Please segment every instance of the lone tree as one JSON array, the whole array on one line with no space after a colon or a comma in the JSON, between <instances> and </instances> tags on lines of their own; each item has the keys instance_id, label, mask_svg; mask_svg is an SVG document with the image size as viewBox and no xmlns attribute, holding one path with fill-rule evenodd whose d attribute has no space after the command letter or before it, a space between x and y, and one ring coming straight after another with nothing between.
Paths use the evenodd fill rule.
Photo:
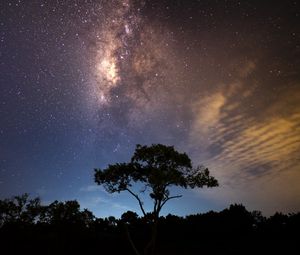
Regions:
<instances>
[{"instance_id":1,"label":"lone tree","mask_svg":"<svg viewBox=\"0 0 300 255\"><path fill-rule=\"evenodd\" d=\"M157 228L160 211L169 200L181 197L181 195L170 195L170 187L177 186L184 188L201 188L205 186L210 187L214 187L218 186L218 182L214 177L210 176L208 169L201 166L193 168L191 161L187 154L176 151L173 146L167 146L160 144L154 144L150 146L145 146L137 145L134 154L129 163L119 163L112 165L103 170L99 169L95 169L95 182L99 185L103 185L107 192L112 193L126 191L130 193L137 201L144 217L148 219L151 224L152 232L150 242L145 246L144 254L149 254L154 253L154 249L157 235ZM143 193L148 191L153 203L153 210L147 213L144 208L144 205L138 193ZM144 186L139 192L134 192L133 187L134 182ZM136 255L140 254L132 242L131 243Z\"/></svg>"}]
</instances>

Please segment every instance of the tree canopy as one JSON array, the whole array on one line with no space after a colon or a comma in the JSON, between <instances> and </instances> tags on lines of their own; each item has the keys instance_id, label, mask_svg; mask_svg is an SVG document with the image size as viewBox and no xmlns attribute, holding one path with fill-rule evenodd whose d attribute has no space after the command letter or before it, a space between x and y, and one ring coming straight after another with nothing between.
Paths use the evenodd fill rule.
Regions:
<instances>
[{"instance_id":1,"label":"tree canopy","mask_svg":"<svg viewBox=\"0 0 300 255\"><path fill-rule=\"evenodd\" d=\"M155 205L153 213L159 213L165 203L169 200L181 196L170 196L170 186L179 186L185 188L191 188L214 187L218 186L218 182L214 177L210 176L209 170L201 165L193 169L191 160L186 153L181 153L175 150L173 146L167 146L160 144L154 144L150 146L137 145L134 154L129 163L119 163L112 165L103 170L99 169L95 169L95 182L100 185L103 185L108 192L112 193L116 192L127 191L137 199L144 215L146 215L142 202L137 194L132 191L132 187L134 183L139 183L143 185L142 193L149 189L149 194Z\"/></svg>"}]
</instances>

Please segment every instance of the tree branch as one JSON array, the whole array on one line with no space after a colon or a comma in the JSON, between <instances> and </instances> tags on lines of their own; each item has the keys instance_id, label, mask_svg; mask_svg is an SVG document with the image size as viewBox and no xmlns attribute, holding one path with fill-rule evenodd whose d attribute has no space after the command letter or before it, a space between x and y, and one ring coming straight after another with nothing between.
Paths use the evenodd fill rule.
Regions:
<instances>
[{"instance_id":1,"label":"tree branch","mask_svg":"<svg viewBox=\"0 0 300 255\"><path fill-rule=\"evenodd\" d=\"M156 213L157 209L157 201L158 203L157 199L155 199L153 212Z\"/></svg>"},{"instance_id":2,"label":"tree branch","mask_svg":"<svg viewBox=\"0 0 300 255\"><path fill-rule=\"evenodd\" d=\"M131 189L126 188L125 190L126 190L133 196L137 199L141 210L144 216L146 216L146 213L143 207L143 203L142 202L138 196L139 195L137 195L130 190Z\"/></svg>"},{"instance_id":3,"label":"tree branch","mask_svg":"<svg viewBox=\"0 0 300 255\"><path fill-rule=\"evenodd\" d=\"M160 206L159 210L161 210L161 209L167 201L172 200L170 199L179 198L183 196L181 195L176 195L178 196L174 196L168 197L164 200Z\"/></svg>"}]
</instances>

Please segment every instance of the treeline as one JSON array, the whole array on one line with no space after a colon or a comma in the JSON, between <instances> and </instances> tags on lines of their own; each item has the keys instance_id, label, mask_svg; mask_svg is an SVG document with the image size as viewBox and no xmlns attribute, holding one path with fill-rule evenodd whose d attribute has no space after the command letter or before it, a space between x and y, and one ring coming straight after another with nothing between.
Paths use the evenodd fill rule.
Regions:
<instances>
[{"instance_id":1,"label":"treeline","mask_svg":"<svg viewBox=\"0 0 300 255\"><path fill-rule=\"evenodd\" d=\"M69 201L63 202L55 201L48 205L42 205L39 198L31 198L26 194L8 199L0 200L0 234L2 254L87 254L133 254L128 241L128 232L131 239L142 248L149 238L149 220L152 216L140 217L134 212L125 212L119 220L112 216L104 219L95 217L88 209L81 210L78 201ZM183 217L168 215L159 219L159 225L157 249L157 254L249 254L272 253L291 254L299 250L297 243L300 235L300 213L288 214L276 213L270 217L265 217L258 211L249 212L243 205L235 204L220 212L211 212Z\"/></svg>"}]
</instances>

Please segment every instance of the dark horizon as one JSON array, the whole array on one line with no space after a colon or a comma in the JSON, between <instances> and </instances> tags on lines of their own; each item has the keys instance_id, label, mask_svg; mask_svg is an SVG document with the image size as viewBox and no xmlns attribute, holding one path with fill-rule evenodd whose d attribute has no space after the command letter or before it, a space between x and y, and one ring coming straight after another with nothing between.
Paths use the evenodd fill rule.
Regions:
<instances>
[{"instance_id":1,"label":"dark horizon","mask_svg":"<svg viewBox=\"0 0 300 255\"><path fill-rule=\"evenodd\" d=\"M95 219L107 219L111 217L115 218L117 220L122 220L122 215L128 213L126 212L131 212L136 213L137 218L141 219L144 217L137 205L136 211L133 211L124 209L120 216L110 215L98 216L91 210L82 206L79 201L75 199L71 200L64 200L62 201L58 200L48 201L46 204L40 197L36 197L32 196L28 193L24 193L0 199L0 203L4 203L2 205L9 201L10 201L17 205L18 198L26 197L26 201L28 202L32 200L39 200L39 206L44 207L50 207L56 203L61 204L75 203L79 205L78 210L79 212L83 212L87 210L92 213ZM224 212L230 210L230 208L237 208L243 210L241 211L246 211L254 216L258 216L263 218L267 220L271 218L276 217L279 215L286 217L300 215L300 211L291 212L289 213L285 213L278 211L274 212L274 214L268 215L263 214L262 210L249 210L244 204L240 203L235 203L227 206L219 210L209 210L205 212L201 211L190 214L183 215L170 213L167 206L163 213L159 216L162 218L169 216L175 216L183 219L199 215L203 215L216 214ZM6 211L2 208L1 213L6 215ZM147 213L151 213L151 211L147 211ZM32 223L37 223L37 220Z\"/></svg>"},{"instance_id":2,"label":"dark horizon","mask_svg":"<svg viewBox=\"0 0 300 255\"><path fill-rule=\"evenodd\" d=\"M0 216L0 237L2 241L1 251L11 254L20 254L20 252L34 254L91 254L96 252L114 254L141 254L145 255L152 254L197 254L201 252L213 254L282 254L286 253L290 254L299 251L298 234L300 223L300 213L286 215L277 213L267 219L257 211L250 212L242 205L235 204L219 212L210 212L203 214L190 215L184 218L169 214L159 218L159 226L156 246L151 254L143 250L149 239L149 233L151 229L151 214L140 218L135 212L129 211L123 213L121 218L109 217L104 219L95 217L87 210L79 210L79 204L75 201L60 202L56 201L47 206L41 206L38 200L25 195L12 199L0 200L1 211ZM135 243L135 248L139 251L134 253L129 240Z\"/></svg>"}]
</instances>

